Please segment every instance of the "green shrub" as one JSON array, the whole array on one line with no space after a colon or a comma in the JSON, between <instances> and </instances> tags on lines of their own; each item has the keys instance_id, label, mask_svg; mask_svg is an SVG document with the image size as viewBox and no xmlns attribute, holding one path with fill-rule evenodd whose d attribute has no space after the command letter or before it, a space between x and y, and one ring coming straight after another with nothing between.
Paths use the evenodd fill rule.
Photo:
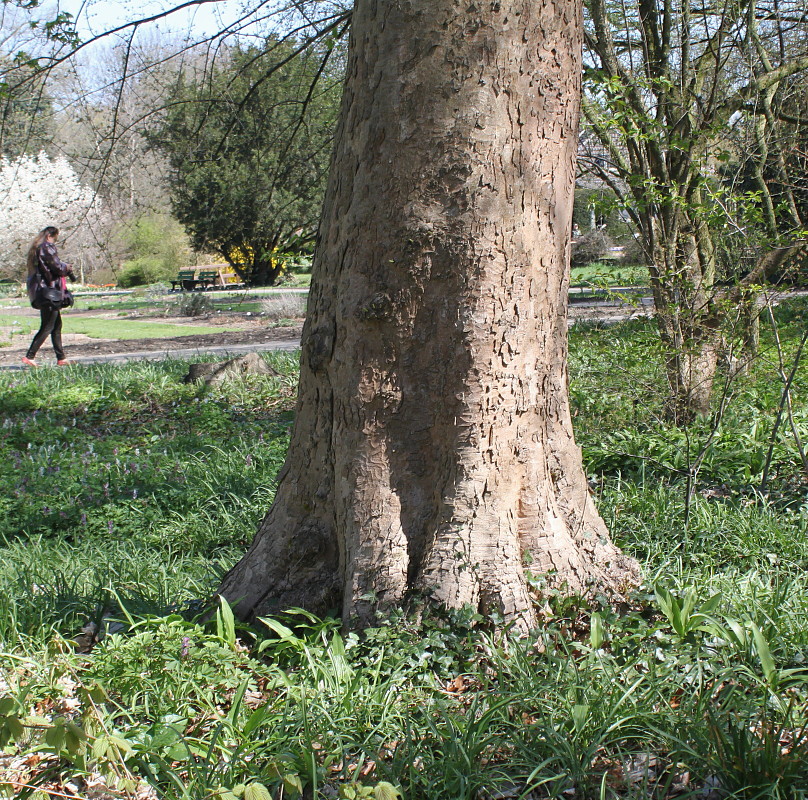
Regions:
<instances>
[{"instance_id":1,"label":"green shrub","mask_svg":"<svg viewBox=\"0 0 808 800\"><path fill-rule=\"evenodd\" d=\"M118 284L125 288L169 280L175 277L178 270L189 264L190 252L187 237L179 223L168 215L151 214L140 217L123 229L119 235L123 247L130 257L123 264L118 276Z\"/></svg>"},{"instance_id":2,"label":"green shrub","mask_svg":"<svg viewBox=\"0 0 808 800\"><path fill-rule=\"evenodd\" d=\"M175 268L157 256L145 256L124 263L118 275L118 285L124 288L147 285L161 281L169 280L177 274Z\"/></svg>"},{"instance_id":3,"label":"green shrub","mask_svg":"<svg viewBox=\"0 0 808 800\"><path fill-rule=\"evenodd\" d=\"M612 244L611 240L606 232L601 230L593 230L584 234L572 245L571 252L571 263L573 267L578 267L586 265L599 260L607 254Z\"/></svg>"},{"instance_id":4,"label":"green shrub","mask_svg":"<svg viewBox=\"0 0 808 800\"><path fill-rule=\"evenodd\" d=\"M214 311L214 304L210 296L200 291L195 292L182 292L174 303L171 304L166 310L167 315L195 317L209 314Z\"/></svg>"}]
</instances>

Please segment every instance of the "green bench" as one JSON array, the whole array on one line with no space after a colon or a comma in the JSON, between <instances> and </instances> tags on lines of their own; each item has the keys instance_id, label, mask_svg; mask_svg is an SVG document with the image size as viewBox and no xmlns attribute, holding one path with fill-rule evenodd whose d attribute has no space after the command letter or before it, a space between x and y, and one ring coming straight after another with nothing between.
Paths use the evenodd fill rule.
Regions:
<instances>
[{"instance_id":1,"label":"green bench","mask_svg":"<svg viewBox=\"0 0 808 800\"><path fill-rule=\"evenodd\" d=\"M217 280L221 281L220 271L218 269L208 270L203 269L199 271L196 279L198 283L202 284L203 289L216 286Z\"/></svg>"},{"instance_id":2,"label":"green bench","mask_svg":"<svg viewBox=\"0 0 808 800\"><path fill-rule=\"evenodd\" d=\"M193 290L195 287L197 282L194 269L188 270L180 270L178 273L176 278L171 281L172 285L171 291L174 291L178 288L182 290Z\"/></svg>"},{"instance_id":3,"label":"green bench","mask_svg":"<svg viewBox=\"0 0 808 800\"><path fill-rule=\"evenodd\" d=\"M176 278L171 281L172 287L170 291L174 291L178 288L182 290L193 290L199 287L203 289L224 288L232 288L243 285L238 275L228 270L226 265L211 265L206 268L200 267L179 271Z\"/></svg>"}]
</instances>

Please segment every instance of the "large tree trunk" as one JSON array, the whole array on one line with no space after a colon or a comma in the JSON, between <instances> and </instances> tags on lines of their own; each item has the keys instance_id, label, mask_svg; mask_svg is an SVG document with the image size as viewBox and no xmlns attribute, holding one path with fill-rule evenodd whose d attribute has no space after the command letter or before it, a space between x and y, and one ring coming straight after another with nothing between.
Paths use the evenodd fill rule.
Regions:
<instances>
[{"instance_id":1,"label":"large tree trunk","mask_svg":"<svg viewBox=\"0 0 808 800\"><path fill-rule=\"evenodd\" d=\"M566 298L580 78L580 8L576 2L531 0L474 3L445 0L358 1L355 6L345 95L315 264L303 342L296 424L275 500L249 552L225 578L221 590L243 617L301 605L319 611L337 607L347 623L372 621L374 611L418 596L456 607L466 604L530 625L535 622L528 572L575 593L619 593L637 578L637 566L613 545L589 495L571 425L567 391Z\"/></svg>"}]
</instances>

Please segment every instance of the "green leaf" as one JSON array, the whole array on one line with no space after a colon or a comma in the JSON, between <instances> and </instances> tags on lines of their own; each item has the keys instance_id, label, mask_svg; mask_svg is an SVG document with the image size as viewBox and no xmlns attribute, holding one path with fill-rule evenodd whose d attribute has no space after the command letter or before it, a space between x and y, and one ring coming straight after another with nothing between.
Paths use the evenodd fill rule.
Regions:
<instances>
[{"instance_id":1,"label":"green leaf","mask_svg":"<svg viewBox=\"0 0 808 800\"><path fill-rule=\"evenodd\" d=\"M655 587L655 596L660 609L668 620L675 632L681 636L681 614L680 607L677 600L673 595L671 591L665 587Z\"/></svg>"},{"instance_id":2,"label":"green leaf","mask_svg":"<svg viewBox=\"0 0 808 800\"><path fill-rule=\"evenodd\" d=\"M245 785L244 794L244 800L272 800L269 790L262 784L257 782L256 782Z\"/></svg>"},{"instance_id":3,"label":"green leaf","mask_svg":"<svg viewBox=\"0 0 808 800\"><path fill-rule=\"evenodd\" d=\"M749 638L747 629L738 621L734 619L729 618L719 622L713 618L705 627L706 632L723 640L730 645L741 650L746 650L748 646Z\"/></svg>"},{"instance_id":4,"label":"green leaf","mask_svg":"<svg viewBox=\"0 0 808 800\"><path fill-rule=\"evenodd\" d=\"M581 732L584 728L589 717L590 707L588 704L577 704L573 706L572 713L572 718L576 733L577 732Z\"/></svg>"},{"instance_id":5,"label":"green leaf","mask_svg":"<svg viewBox=\"0 0 808 800\"><path fill-rule=\"evenodd\" d=\"M18 713L19 709L19 705L16 698L7 695L0 698L0 716L9 716Z\"/></svg>"},{"instance_id":6,"label":"green leaf","mask_svg":"<svg viewBox=\"0 0 808 800\"><path fill-rule=\"evenodd\" d=\"M111 744L116 747L123 759L125 760L134 754L134 750L130 742L124 738L112 734L109 738Z\"/></svg>"},{"instance_id":7,"label":"green leaf","mask_svg":"<svg viewBox=\"0 0 808 800\"><path fill-rule=\"evenodd\" d=\"M93 742L91 751L93 758L98 759L105 758L109 748L109 738L105 735L99 735Z\"/></svg>"},{"instance_id":8,"label":"green leaf","mask_svg":"<svg viewBox=\"0 0 808 800\"><path fill-rule=\"evenodd\" d=\"M777 670L768 645L759 627L753 622L749 622L749 627L752 633L756 650L760 660L764 676L767 682L771 685L776 682Z\"/></svg>"},{"instance_id":9,"label":"green leaf","mask_svg":"<svg viewBox=\"0 0 808 800\"><path fill-rule=\"evenodd\" d=\"M236 632L235 619L231 608L226 599L220 595L219 597L220 607L216 614L217 630L217 636L232 647L235 647L236 641Z\"/></svg>"},{"instance_id":10,"label":"green leaf","mask_svg":"<svg viewBox=\"0 0 808 800\"><path fill-rule=\"evenodd\" d=\"M374 786L373 797L377 800L398 800L403 797L402 793L393 785L388 782L383 781Z\"/></svg>"},{"instance_id":11,"label":"green leaf","mask_svg":"<svg viewBox=\"0 0 808 800\"><path fill-rule=\"evenodd\" d=\"M269 712L269 704L265 704L254 711L250 716L244 726L242 732L243 737L246 738L263 723L268 716Z\"/></svg>"},{"instance_id":12,"label":"green leaf","mask_svg":"<svg viewBox=\"0 0 808 800\"><path fill-rule=\"evenodd\" d=\"M260 623L261 622L273 631L280 637L283 639L294 639L296 638L292 630L276 620L269 618L259 618Z\"/></svg>"},{"instance_id":13,"label":"green leaf","mask_svg":"<svg viewBox=\"0 0 808 800\"><path fill-rule=\"evenodd\" d=\"M721 593L717 593L712 596L700 606L699 611L702 614L711 614L717 608L721 601L722 597Z\"/></svg>"},{"instance_id":14,"label":"green leaf","mask_svg":"<svg viewBox=\"0 0 808 800\"><path fill-rule=\"evenodd\" d=\"M7 734L10 738L16 741L22 739L25 733L25 729L18 717L6 717L4 727Z\"/></svg>"},{"instance_id":15,"label":"green leaf","mask_svg":"<svg viewBox=\"0 0 808 800\"><path fill-rule=\"evenodd\" d=\"M284 789L284 791L290 793L293 797L299 795L303 795L303 786L300 777L295 773L286 773L281 776Z\"/></svg>"},{"instance_id":16,"label":"green leaf","mask_svg":"<svg viewBox=\"0 0 808 800\"><path fill-rule=\"evenodd\" d=\"M314 624L318 624L322 621L318 617L305 609L298 607L290 607L292 608L286 609L286 613L291 615L302 616L307 619Z\"/></svg>"},{"instance_id":17,"label":"green leaf","mask_svg":"<svg viewBox=\"0 0 808 800\"><path fill-rule=\"evenodd\" d=\"M87 693L90 699L94 701L97 705L108 701L109 697L105 689L99 683L94 683L87 689Z\"/></svg>"},{"instance_id":18,"label":"green leaf","mask_svg":"<svg viewBox=\"0 0 808 800\"><path fill-rule=\"evenodd\" d=\"M58 720L50 729L46 731L44 736L45 742L49 745L53 752L57 754L61 752L65 742L65 729L60 719Z\"/></svg>"},{"instance_id":19,"label":"green leaf","mask_svg":"<svg viewBox=\"0 0 808 800\"><path fill-rule=\"evenodd\" d=\"M227 718L231 725L235 725L243 700L246 691L250 681L250 676L248 675L243 680L235 694L231 702L231 706Z\"/></svg>"},{"instance_id":20,"label":"green leaf","mask_svg":"<svg viewBox=\"0 0 808 800\"><path fill-rule=\"evenodd\" d=\"M598 612L594 612L591 617L590 624L590 645L593 650L599 650L604 642L605 638L604 628L602 616Z\"/></svg>"}]
</instances>

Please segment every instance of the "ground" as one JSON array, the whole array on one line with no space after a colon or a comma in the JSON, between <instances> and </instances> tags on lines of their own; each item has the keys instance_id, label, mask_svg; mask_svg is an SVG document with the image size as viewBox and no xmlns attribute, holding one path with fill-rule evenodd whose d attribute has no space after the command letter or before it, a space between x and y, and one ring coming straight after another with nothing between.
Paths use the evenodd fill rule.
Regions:
<instances>
[{"instance_id":1,"label":"ground","mask_svg":"<svg viewBox=\"0 0 808 800\"><path fill-rule=\"evenodd\" d=\"M75 361L98 360L98 356L123 356L153 352L188 355L187 351L203 350L252 345L259 349L289 349L299 342L303 319L289 319L273 324L258 312L221 310L202 316L166 316L160 302L144 307L116 310L109 300L103 308L87 309L79 307L63 314L63 343L67 356ZM29 345L38 322L38 313L18 301L0 309L0 367L17 366ZM70 330L88 320L106 322L113 335L99 338ZM181 335L137 337L137 325L158 323L175 334L178 328L187 329L187 334ZM56 361L49 339L41 349L37 359L43 366ZM125 333L127 338L113 338L116 328ZM86 305L89 301L83 298L76 303Z\"/></svg>"},{"instance_id":2,"label":"ground","mask_svg":"<svg viewBox=\"0 0 808 800\"><path fill-rule=\"evenodd\" d=\"M261 309L268 299L251 297L244 301L235 301L219 294L214 301L216 308L211 314L193 317L183 316L167 316L165 307L172 297L147 300L133 300L128 296L98 301L80 297L76 307L63 315L63 342L68 358L78 361L99 361L101 357L136 358L145 353L165 353L182 357L192 356L195 351L220 351L227 348L252 349L294 349L300 339L303 321L301 317L270 322ZM38 313L20 299L0 304L0 368L17 367L27 349L38 324ZM614 297L608 304L572 303L570 310L570 321L604 319L614 321L647 312L641 303L634 307L620 303ZM103 323L114 333L126 333L126 338L92 336L72 330L88 320ZM187 329L187 334L137 337L136 326L150 323L162 325L176 333L176 328ZM47 340L36 359L43 365L56 363L52 348ZM243 310L233 311L231 305L236 305ZM92 302L100 306L87 308Z\"/></svg>"},{"instance_id":3,"label":"ground","mask_svg":"<svg viewBox=\"0 0 808 800\"><path fill-rule=\"evenodd\" d=\"M219 348L223 347L253 344L257 345L286 343L299 340L303 324L286 327L246 326L241 330L209 334L192 334L176 337L116 340L91 338L84 334L63 333L63 342L68 358L79 360L85 357L98 356L123 355L146 352L171 353L176 350ZM17 339L0 351L0 367L16 366L30 343L30 337ZM55 360L50 342L46 342L36 359L45 366Z\"/></svg>"}]
</instances>

